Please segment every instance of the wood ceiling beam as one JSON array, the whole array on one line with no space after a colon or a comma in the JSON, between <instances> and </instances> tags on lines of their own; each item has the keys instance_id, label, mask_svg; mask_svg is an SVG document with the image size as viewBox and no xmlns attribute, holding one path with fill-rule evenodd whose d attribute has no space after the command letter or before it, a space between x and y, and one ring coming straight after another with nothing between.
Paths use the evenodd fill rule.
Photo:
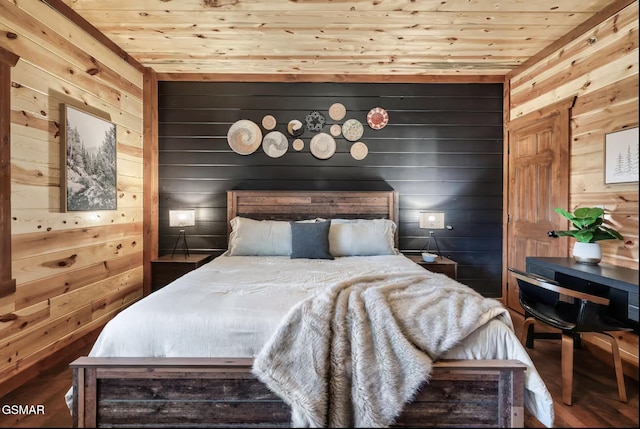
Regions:
<instances>
[{"instance_id":1,"label":"wood ceiling beam","mask_svg":"<svg viewBox=\"0 0 640 429\"><path fill-rule=\"evenodd\" d=\"M61 0L40 0L45 4L65 17L90 35L95 39L113 52L119 57L142 73L145 71L145 67L132 57L115 43L70 7Z\"/></svg>"},{"instance_id":2,"label":"wood ceiling beam","mask_svg":"<svg viewBox=\"0 0 640 429\"><path fill-rule=\"evenodd\" d=\"M240 74L206 73L157 73L158 81L188 81L211 82L223 82L227 81L238 82L333 82L356 83L368 82L373 83L504 83L504 75L465 75L461 76L453 75L367 75L325 74Z\"/></svg>"},{"instance_id":3,"label":"wood ceiling beam","mask_svg":"<svg viewBox=\"0 0 640 429\"><path fill-rule=\"evenodd\" d=\"M519 66L506 74L506 79L510 80L515 76L548 56L607 19L616 14L638 0L617 0L584 22L580 25L528 59Z\"/></svg>"}]
</instances>

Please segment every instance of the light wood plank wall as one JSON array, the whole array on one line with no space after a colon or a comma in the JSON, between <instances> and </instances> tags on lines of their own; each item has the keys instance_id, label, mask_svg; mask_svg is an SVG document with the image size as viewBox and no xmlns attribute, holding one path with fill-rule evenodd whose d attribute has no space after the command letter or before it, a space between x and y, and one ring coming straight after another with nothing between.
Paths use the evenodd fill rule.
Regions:
<instances>
[{"instance_id":1,"label":"light wood plank wall","mask_svg":"<svg viewBox=\"0 0 640 429\"><path fill-rule=\"evenodd\" d=\"M638 235L639 228L638 217L638 183L606 185L604 179L605 137L607 133L638 126L638 1L635 1L609 18L596 25L536 63L510 77L509 81L510 91L510 118L514 119L564 99L577 97L572 112L570 154L570 195L569 210L586 206L603 205L611 222L623 235L625 241L611 240L601 242L604 262L631 268L638 269L639 256ZM620 336L623 359L638 369L638 335L625 334ZM608 345L595 339L590 343L603 350L609 350Z\"/></svg>"},{"instance_id":2,"label":"light wood plank wall","mask_svg":"<svg viewBox=\"0 0 640 429\"><path fill-rule=\"evenodd\" d=\"M143 74L42 1L13 2L1 0L0 8L0 46L21 57L11 72L11 222L12 273L17 283L16 292L0 299L0 383L31 367L104 323L120 310L142 296L143 270ZM117 127L118 210L112 211L61 213L60 103L71 103L93 113L107 114Z\"/></svg>"}]
</instances>

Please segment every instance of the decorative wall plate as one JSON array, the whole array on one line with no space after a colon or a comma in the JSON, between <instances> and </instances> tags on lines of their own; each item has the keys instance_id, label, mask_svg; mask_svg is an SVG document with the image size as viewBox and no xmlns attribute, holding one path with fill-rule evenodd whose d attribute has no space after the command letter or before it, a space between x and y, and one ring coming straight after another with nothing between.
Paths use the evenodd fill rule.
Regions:
<instances>
[{"instance_id":1,"label":"decorative wall plate","mask_svg":"<svg viewBox=\"0 0 640 429\"><path fill-rule=\"evenodd\" d=\"M350 141L356 141L362 137L363 133L363 126L361 122L355 119L348 119L342 126L342 133L345 138Z\"/></svg>"},{"instance_id":2,"label":"decorative wall plate","mask_svg":"<svg viewBox=\"0 0 640 429\"><path fill-rule=\"evenodd\" d=\"M274 116L270 115L267 115L263 117L262 122L262 126L267 130L271 130L275 128L277 124L277 122Z\"/></svg>"},{"instance_id":3,"label":"decorative wall plate","mask_svg":"<svg viewBox=\"0 0 640 429\"><path fill-rule=\"evenodd\" d=\"M304 147L304 143L302 139L295 139L292 144L293 148L297 151L301 151Z\"/></svg>"},{"instance_id":4,"label":"decorative wall plate","mask_svg":"<svg viewBox=\"0 0 640 429\"><path fill-rule=\"evenodd\" d=\"M273 158L277 158L283 155L287 152L288 148L288 140L286 136L282 133L278 131L273 131L265 135L262 143L262 147L264 151L269 157Z\"/></svg>"},{"instance_id":5,"label":"decorative wall plate","mask_svg":"<svg viewBox=\"0 0 640 429\"><path fill-rule=\"evenodd\" d=\"M341 127L339 124L335 124L330 127L330 134L335 137L338 137L341 133Z\"/></svg>"},{"instance_id":6,"label":"decorative wall plate","mask_svg":"<svg viewBox=\"0 0 640 429\"><path fill-rule=\"evenodd\" d=\"M337 121L341 120L345 117L346 113L346 109L344 105L340 103L335 103L330 106L329 110L329 114L330 118Z\"/></svg>"},{"instance_id":7,"label":"decorative wall plate","mask_svg":"<svg viewBox=\"0 0 640 429\"><path fill-rule=\"evenodd\" d=\"M321 159L327 159L331 157L335 153L336 147L336 143L333 137L326 133L318 133L311 139L309 147L311 152L316 158Z\"/></svg>"},{"instance_id":8,"label":"decorative wall plate","mask_svg":"<svg viewBox=\"0 0 640 429\"><path fill-rule=\"evenodd\" d=\"M353 158L357 160L361 160L365 158L367 156L368 152L368 148L365 143L361 142L357 142L352 145L350 149L350 153Z\"/></svg>"},{"instance_id":9,"label":"decorative wall plate","mask_svg":"<svg viewBox=\"0 0 640 429\"><path fill-rule=\"evenodd\" d=\"M316 111L311 111L306 117L306 126L309 131L321 131L326 122L326 118L320 112Z\"/></svg>"},{"instance_id":10,"label":"decorative wall plate","mask_svg":"<svg viewBox=\"0 0 640 429\"><path fill-rule=\"evenodd\" d=\"M243 155L247 155L256 151L262 140L262 133L259 126L251 120L240 120L231 125L228 132L227 138L229 145L234 152Z\"/></svg>"},{"instance_id":11,"label":"decorative wall plate","mask_svg":"<svg viewBox=\"0 0 640 429\"><path fill-rule=\"evenodd\" d=\"M375 107L368 112L367 117L367 122L369 126L373 129L378 130L385 127L387 125L389 118L388 114L385 109L379 107Z\"/></svg>"},{"instance_id":12,"label":"decorative wall plate","mask_svg":"<svg viewBox=\"0 0 640 429\"><path fill-rule=\"evenodd\" d=\"M296 137L297 137L303 134L304 130L303 123L299 120L295 119L290 121L289 122L287 126L287 131L291 136Z\"/></svg>"}]
</instances>

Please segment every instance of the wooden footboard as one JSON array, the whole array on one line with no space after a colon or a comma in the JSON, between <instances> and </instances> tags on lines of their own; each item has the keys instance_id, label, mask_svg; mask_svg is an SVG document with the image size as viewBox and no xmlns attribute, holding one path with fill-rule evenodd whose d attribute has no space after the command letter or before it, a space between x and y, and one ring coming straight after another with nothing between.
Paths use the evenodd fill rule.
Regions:
<instances>
[{"instance_id":1,"label":"wooden footboard","mask_svg":"<svg viewBox=\"0 0 640 429\"><path fill-rule=\"evenodd\" d=\"M251 373L252 359L188 358L96 358L82 357L72 362L74 392L73 401L74 427L195 427L290 427L290 408ZM413 402L407 405L395 427L459 427L463 426L484 427L524 427L524 371L526 366L515 360L452 360L436 362L430 383L424 386Z\"/></svg>"}]
</instances>

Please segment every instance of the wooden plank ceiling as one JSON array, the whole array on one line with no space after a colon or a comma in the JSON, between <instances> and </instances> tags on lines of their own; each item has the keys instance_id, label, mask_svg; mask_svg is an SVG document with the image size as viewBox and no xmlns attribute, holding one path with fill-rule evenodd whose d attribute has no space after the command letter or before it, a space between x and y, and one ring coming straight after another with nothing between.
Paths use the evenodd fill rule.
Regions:
<instances>
[{"instance_id":1,"label":"wooden plank ceiling","mask_svg":"<svg viewBox=\"0 0 640 429\"><path fill-rule=\"evenodd\" d=\"M139 62L161 73L391 75L504 75L609 5L611 0L259 0L62 0Z\"/></svg>"}]
</instances>

